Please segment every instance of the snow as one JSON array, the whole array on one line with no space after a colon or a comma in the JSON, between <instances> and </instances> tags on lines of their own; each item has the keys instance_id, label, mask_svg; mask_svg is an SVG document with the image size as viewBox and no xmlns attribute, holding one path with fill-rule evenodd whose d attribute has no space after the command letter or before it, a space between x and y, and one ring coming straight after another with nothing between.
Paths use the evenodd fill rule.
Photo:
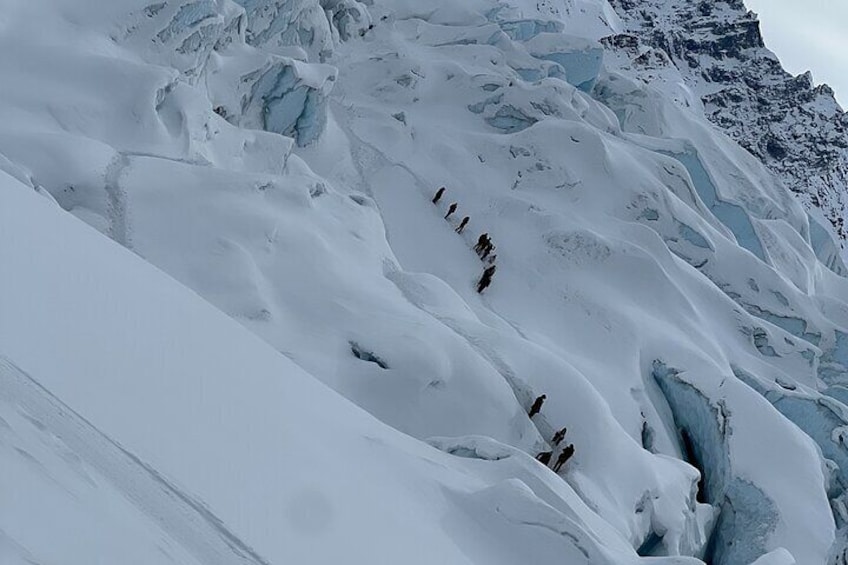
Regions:
<instances>
[{"instance_id":1,"label":"snow","mask_svg":"<svg viewBox=\"0 0 848 565\"><path fill-rule=\"evenodd\" d=\"M280 55L289 55L292 47L302 47L314 62L321 62L333 52L333 38L329 23L323 13L323 9L317 0L236 0L245 9L246 19L246 39L250 44Z\"/></svg>"},{"instance_id":2,"label":"snow","mask_svg":"<svg viewBox=\"0 0 848 565\"><path fill-rule=\"evenodd\" d=\"M0 192L4 276L0 410L0 447L13 489L3 489L0 546L12 563L45 562L85 563L110 558L139 563L250 563L397 560L414 563L512 562L513 550L543 561L565 554L580 564L586 551L609 555L589 530L605 526L562 481L515 449L510 454L523 460L521 473L562 510L551 507L519 478L492 482L463 469L462 460L439 452L385 426L329 390L185 288L4 175ZM636 554L620 539L607 563L633 561ZM617 534L606 525L605 541ZM515 522L540 526L519 528Z\"/></svg>"},{"instance_id":3,"label":"snow","mask_svg":"<svg viewBox=\"0 0 848 565\"><path fill-rule=\"evenodd\" d=\"M540 59L556 62L564 69L566 81L570 84L585 92L591 92L598 77L603 59L603 50L599 44L591 42L579 37L574 37L559 33L546 33L535 35L527 44L528 51L531 55Z\"/></svg>"},{"instance_id":4,"label":"snow","mask_svg":"<svg viewBox=\"0 0 848 565\"><path fill-rule=\"evenodd\" d=\"M163 4L3 0L0 69L0 265L0 451L17 489L0 489L0 549L17 561L88 563L132 553L136 563L200 562L609 563L824 564L840 544L845 515L848 292L837 245L764 166L712 126L672 68L648 84L602 38L623 29L610 4L602 0L469 2L266 0L180 0ZM497 272L485 293L474 290L486 264L471 249L483 231L492 237ZM534 459L540 451L559 453L569 443L576 452L557 475ZM526 411L543 392L548 400L531 421ZM563 425L569 429L563 444L548 443ZM430 200L439 185L448 189L437 207ZM463 216L471 218L462 235L454 230Z\"/></svg>"}]
</instances>

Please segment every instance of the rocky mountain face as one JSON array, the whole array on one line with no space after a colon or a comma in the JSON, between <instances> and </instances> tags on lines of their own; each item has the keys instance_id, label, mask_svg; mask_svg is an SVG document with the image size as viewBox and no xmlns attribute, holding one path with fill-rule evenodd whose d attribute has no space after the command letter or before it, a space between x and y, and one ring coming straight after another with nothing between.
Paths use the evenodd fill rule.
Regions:
<instances>
[{"instance_id":1,"label":"rocky mountain face","mask_svg":"<svg viewBox=\"0 0 848 565\"><path fill-rule=\"evenodd\" d=\"M775 55L765 47L756 14L747 10L742 0L697 1L693 0L609 0L624 21L627 31L648 47L661 53L646 54L646 49L633 50L635 64L648 75L667 64L675 66L703 106L706 117L774 171L810 210L819 210L828 221L844 247L848 232L844 224L848 200L848 117L835 100L833 92L827 85L814 86L810 73L794 76L786 72ZM619 36L618 47L629 43Z\"/></svg>"}]
</instances>

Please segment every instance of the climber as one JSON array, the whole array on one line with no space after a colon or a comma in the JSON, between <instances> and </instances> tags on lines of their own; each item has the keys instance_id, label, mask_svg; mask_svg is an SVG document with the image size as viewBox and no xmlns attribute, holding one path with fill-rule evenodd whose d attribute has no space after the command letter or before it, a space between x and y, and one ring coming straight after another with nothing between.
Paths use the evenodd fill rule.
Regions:
<instances>
[{"instance_id":1,"label":"climber","mask_svg":"<svg viewBox=\"0 0 848 565\"><path fill-rule=\"evenodd\" d=\"M543 394L537 397L532 406L527 416L532 419L533 416L539 413L541 409L543 404L547 398L545 394Z\"/></svg>"},{"instance_id":2,"label":"climber","mask_svg":"<svg viewBox=\"0 0 848 565\"><path fill-rule=\"evenodd\" d=\"M541 452L534 458L546 466L550 465L549 464L552 456L553 451L544 451L546 452Z\"/></svg>"},{"instance_id":3,"label":"climber","mask_svg":"<svg viewBox=\"0 0 848 565\"><path fill-rule=\"evenodd\" d=\"M461 234L463 231L468 222L469 222L470 218L469 216L465 216L462 220L458 227L455 229L456 233Z\"/></svg>"},{"instance_id":4,"label":"climber","mask_svg":"<svg viewBox=\"0 0 848 565\"><path fill-rule=\"evenodd\" d=\"M560 454L553 468L554 473L558 473L562 466L573 456L575 449L573 444L569 444Z\"/></svg>"},{"instance_id":5,"label":"climber","mask_svg":"<svg viewBox=\"0 0 848 565\"><path fill-rule=\"evenodd\" d=\"M458 204L455 202L450 204L447 214L444 217L446 220L456 211Z\"/></svg>"},{"instance_id":6,"label":"climber","mask_svg":"<svg viewBox=\"0 0 848 565\"><path fill-rule=\"evenodd\" d=\"M552 439L553 446L558 446L564 438L568 428L564 427L562 429L556 432Z\"/></svg>"},{"instance_id":7,"label":"climber","mask_svg":"<svg viewBox=\"0 0 848 565\"><path fill-rule=\"evenodd\" d=\"M491 283L492 277L496 269L496 265L492 265L485 269L477 286L477 292L480 293L488 287Z\"/></svg>"},{"instance_id":8,"label":"climber","mask_svg":"<svg viewBox=\"0 0 848 565\"><path fill-rule=\"evenodd\" d=\"M489 238L488 233L484 233L479 236L477 243L474 248L475 252L480 256L485 248L490 242Z\"/></svg>"},{"instance_id":9,"label":"climber","mask_svg":"<svg viewBox=\"0 0 848 565\"><path fill-rule=\"evenodd\" d=\"M489 255L495 248L496 247L492 244L491 240L489 240L483 250L483 252L481 256L481 260L485 260Z\"/></svg>"},{"instance_id":10,"label":"climber","mask_svg":"<svg viewBox=\"0 0 848 565\"><path fill-rule=\"evenodd\" d=\"M446 189L444 186L439 188L432 200L433 205L434 204L438 204L440 200Z\"/></svg>"}]
</instances>

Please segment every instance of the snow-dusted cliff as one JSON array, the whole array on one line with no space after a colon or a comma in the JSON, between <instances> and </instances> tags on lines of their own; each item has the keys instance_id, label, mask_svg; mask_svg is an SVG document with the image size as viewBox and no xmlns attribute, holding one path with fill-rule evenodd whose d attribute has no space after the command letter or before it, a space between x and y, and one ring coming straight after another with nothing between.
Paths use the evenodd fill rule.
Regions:
<instances>
[{"instance_id":1,"label":"snow-dusted cliff","mask_svg":"<svg viewBox=\"0 0 848 565\"><path fill-rule=\"evenodd\" d=\"M631 7L594 0L523 1L114 0L0 0L0 265L0 454L13 488L0 488L0 556L12 562L235 563L510 563L819 564L844 562L848 503L848 283L837 245L769 168L706 119L702 88L670 53L642 37ZM553 463L568 443L576 451L556 474L533 458L552 450ZM484 231L496 247L484 262L472 249ZM481 273L496 265L491 287L477 293ZM531 420L527 410L543 392L548 400ZM559 446L551 438L562 426L569 430ZM437 206L430 201L439 186L447 191ZM664 17L678 12L646 2Z\"/></svg>"},{"instance_id":2,"label":"snow-dusted cliff","mask_svg":"<svg viewBox=\"0 0 848 565\"><path fill-rule=\"evenodd\" d=\"M625 22L625 31L639 38L645 46L657 50L654 55L645 55L646 49L635 51L635 65L646 78L665 67L673 66L696 95L708 119L766 164L807 207L828 221L843 247L848 234L844 224L848 211L848 116L837 103L831 90L827 85L815 86L809 73L794 77L785 71L773 53L765 48L756 15L748 11L742 0L703 2L668 0L610 0Z\"/></svg>"}]
</instances>

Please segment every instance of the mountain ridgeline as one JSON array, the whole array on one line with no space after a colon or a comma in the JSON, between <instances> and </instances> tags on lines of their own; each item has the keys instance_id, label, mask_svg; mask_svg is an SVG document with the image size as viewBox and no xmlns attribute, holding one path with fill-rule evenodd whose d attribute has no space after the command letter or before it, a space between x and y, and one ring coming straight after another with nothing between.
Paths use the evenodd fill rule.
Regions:
<instances>
[{"instance_id":1,"label":"mountain ridgeline","mask_svg":"<svg viewBox=\"0 0 848 565\"><path fill-rule=\"evenodd\" d=\"M743 0L696 1L651 0L609 0L625 23L626 33L635 35L645 46L661 51L665 56L651 61L675 66L700 100L706 117L775 172L788 188L810 209L816 210L830 223L842 246L848 236L844 223L848 210L848 117L835 100L833 91L826 85L814 86L810 72L795 77L786 72L775 55L765 47L756 15L746 9ZM647 70L651 65L646 57L641 62Z\"/></svg>"}]
</instances>

